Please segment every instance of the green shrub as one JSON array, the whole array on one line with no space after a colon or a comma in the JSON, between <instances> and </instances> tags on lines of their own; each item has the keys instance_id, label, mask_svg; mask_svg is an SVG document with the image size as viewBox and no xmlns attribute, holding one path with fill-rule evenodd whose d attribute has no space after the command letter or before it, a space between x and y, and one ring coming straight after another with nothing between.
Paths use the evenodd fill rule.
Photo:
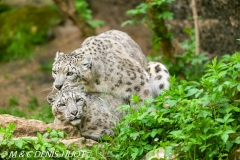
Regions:
<instances>
[{"instance_id":1,"label":"green shrub","mask_svg":"<svg viewBox=\"0 0 240 160\"><path fill-rule=\"evenodd\" d=\"M37 137L36 139L30 138L20 138L15 140L12 138L13 132L16 126L15 124L9 124L6 128L2 127L0 129L0 134L3 134L3 138L0 142L0 148L1 158L6 159L15 159L13 158L20 159L18 158L25 159L37 159L41 158L46 159L50 159L55 158L51 156L56 156L56 160L57 159L68 159L68 157L64 156L67 154L63 154L63 157L61 157L62 153L70 152L65 145L61 142L59 142L59 138L64 138L64 132L53 130L49 128L47 128L47 132L44 134L37 133ZM41 153L48 152L53 153L48 156L42 156L36 153ZM58 153L59 157L58 157L56 153Z\"/></svg>"},{"instance_id":2,"label":"green shrub","mask_svg":"<svg viewBox=\"0 0 240 160\"><path fill-rule=\"evenodd\" d=\"M180 79L190 80L194 80L199 81L200 79L203 75L206 68L205 63L209 63L209 59L206 54L202 53L197 55L195 55L196 49L195 47L196 43L195 39L194 30L188 29L184 29L184 31L189 37L189 39L186 39L183 43L182 41L181 46L184 51L183 53L174 55L174 62L172 62L172 60L167 57L163 57L161 58L162 62L166 65L169 70L170 74L175 76ZM158 60L158 57L154 57L151 59L155 60Z\"/></svg>"},{"instance_id":3,"label":"green shrub","mask_svg":"<svg viewBox=\"0 0 240 160\"><path fill-rule=\"evenodd\" d=\"M168 10L168 4L173 2L175 0L155 0L151 1L146 1L138 5L136 8L128 10L126 13L132 16L132 19L126 21L122 23L122 27L128 24L132 25L142 23L147 25L150 33L152 33L152 49L150 53L148 53L148 59L152 61L159 61L166 65L171 75L174 75L182 79L191 80L198 80L203 74L205 69L204 64L210 59L204 54L195 55L196 50L195 45L196 45L194 31L189 29L184 29L184 32L189 35L189 39L186 39L183 43L182 41L181 48L185 51L182 53L173 53L174 47L172 41L174 38L174 36L170 29L168 21L173 19L173 13Z\"/></svg>"},{"instance_id":4,"label":"green shrub","mask_svg":"<svg viewBox=\"0 0 240 160\"><path fill-rule=\"evenodd\" d=\"M240 111L239 105L240 101L240 85L239 81L240 73L240 56L238 52L231 56L227 55L222 57L219 63L216 57L207 67L206 74L202 76L200 82L192 81L180 81L180 85L175 85L178 80L174 77L171 78L171 89L167 90L156 98L148 101L138 110L124 117L118 130L119 134L114 139L110 141L112 147L106 147L107 155L113 159L139 159L150 151L160 147L164 148L166 156L173 154L178 154L178 159L199 159L203 160L214 159L226 159L231 148L235 145L240 144L240 137L230 138L229 137L240 131L239 125L240 121L239 113Z\"/></svg>"}]
</instances>

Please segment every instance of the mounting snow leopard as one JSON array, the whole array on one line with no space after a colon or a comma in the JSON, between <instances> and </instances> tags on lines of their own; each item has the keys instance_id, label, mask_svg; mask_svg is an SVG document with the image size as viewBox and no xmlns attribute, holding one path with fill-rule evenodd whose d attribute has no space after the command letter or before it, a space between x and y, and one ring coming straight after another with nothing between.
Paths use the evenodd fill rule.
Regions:
<instances>
[{"instance_id":1,"label":"mounting snow leopard","mask_svg":"<svg viewBox=\"0 0 240 160\"><path fill-rule=\"evenodd\" d=\"M97 37L100 38L104 38L109 39L109 38L114 40L123 45L118 47L123 47L129 55L132 58L136 60L146 69L148 61L147 60L141 49L138 45L129 35L124 32L116 30L110 30L105 32L104 32L96 36L93 36L86 39L82 44L82 46L86 45L90 45L89 41Z\"/></svg>"},{"instance_id":2,"label":"mounting snow leopard","mask_svg":"<svg viewBox=\"0 0 240 160\"><path fill-rule=\"evenodd\" d=\"M162 63L158 62L155 62L151 61L149 63L148 61L147 72L148 72L150 76L150 80L149 82L151 86L152 94L152 96L153 98L158 96L164 88L165 89L169 89L170 87L169 78L170 80L170 75L167 69Z\"/></svg>"},{"instance_id":3,"label":"mounting snow leopard","mask_svg":"<svg viewBox=\"0 0 240 160\"><path fill-rule=\"evenodd\" d=\"M89 139L97 140L105 134L113 136L114 134L113 128L122 116L122 111L115 109L119 106L124 104L124 101L116 98L108 94L100 93L91 93L85 94L84 86L79 86L74 89L67 85L69 84L64 84L61 90L56 93L51 94L46 98L52 107L52 111L55 117L54 124L61 124L66 125L70 124L75 126L81 131L81 135L86 138L91 138Z\"/></svg>"},{"instance_id":4,"label":"mounting snow leopard","mask_svg":"<svg viewBox=\"0 0 240 160\"><path fill-rule=\"evenodd\" d=\"M79 85L86 85L86 92L105 92L126 100L130 98L132 94L136 94L140 96L142 100L152 98L151 87L149 81L149 75L146 71L142 64L137 59L139 58L134 59L125 47L119 42L110 36L102 38L102 37L95 36L87 40L87 42L79 48L75 50L69 54L65 54L62 52L57 52L56 54L55 61L53 65L52 74L55 80L53 85L56 89L60 89L63 85L65 80L70 80L72 87Z\"/></svg>"}]
</instances>

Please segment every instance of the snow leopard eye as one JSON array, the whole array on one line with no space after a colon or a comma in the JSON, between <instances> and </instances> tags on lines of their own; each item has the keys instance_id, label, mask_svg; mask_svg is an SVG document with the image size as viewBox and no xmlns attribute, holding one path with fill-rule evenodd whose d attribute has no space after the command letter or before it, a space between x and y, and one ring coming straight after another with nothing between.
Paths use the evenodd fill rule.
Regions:
<instances>
[{"instance_id":1,"label":"snow leopard eye","mask_svg":"<svg viewBox=\"0 0 240 160\"><path fill-rule=\"evenodd\" d=\"M54 70L51 71L55 74L56 74L58 73Z\"/></svg>"},{"instance_id":2,"label":"snow leopard eye","mask_svg":"<svg viewBox=\"0 0 240 160\"><path fill-rule=\"evenodd\" d=\"M73 72L69 72L68 71L67 76L69 76L73 75Z\"/></svg>"},{"instance_id":3,"label":"snow leopard eye","mask_svg":"<svg viewBox=\"0 0 240 160\"><path fill-rule=\"evenodd\" d=\"M83 99L82 98L78 98L77 97L76 102L83 101Z\"/></svg>"},{"instance_id":4,"label":"snow leopard eye","mask_svg":"<svg viewBox=\"0 0 240 160\"><path fill-rule=\"evenodd\" d=\"M67 106L63 103L61 104L57 105L60 107Z\"/></svg>"}]
</instances>

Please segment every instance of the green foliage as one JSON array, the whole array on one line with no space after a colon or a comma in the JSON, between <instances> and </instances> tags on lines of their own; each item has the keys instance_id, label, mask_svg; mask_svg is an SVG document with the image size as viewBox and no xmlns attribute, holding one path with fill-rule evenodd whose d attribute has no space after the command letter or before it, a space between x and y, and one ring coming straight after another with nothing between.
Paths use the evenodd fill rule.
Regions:
<instances>
[{"instance_id":1,"label":"green foliage","mask_svg":"<svg viewBox=\"0 0 240 160\"><path fill-rule=\"evenodd\" d=\"M122 23L122 27L129 24L132 25L134 24L145 23L151 28L154 25L151 19L149 19L148 13L149 13L151 8L155 7L159 7L160 9L158 13L157 17L154 18L159 19L167 19L171 20L173 17L173 13L169 12L167 6L168 4L173 2L175 0L154 0L148 3L146 3L144 2L139 4L136 8L128 10L126 13L129 15L131 15L133 19L132 20L128 20Z\"/></svg>"},{"instance_id":2,"label":"green foliage","mask_svg":"<svg viewBox=\"0 0 240 160\"><path fill-rule=\"evenodd\" d=\"M84 159L93 159L97 157L100 159L140 159L148 152L160 148L164 148L166 157L173 155L178 155L178 159L199 159L203 160L214 159L227 159L232 148L240 144L239 136L240 130L239 124L240 120L239 114L240 110L239 106L240 100L240 86L239 82L240 72L240 55L237 51L233 56L225 55L219 60L213 59L211 64L207 64L207 69L205 73L201 78L199 82L182 80L180 81L173 76L171 79L171 89L165 91L160 95L154 99L146 101L144 105L135 110L128 105L122 106L117 109L128 110L128 115L125 116L115 130L116 137L112 138L108 136L103 137L104 142L101 142L90 149L86 148L80 151L86 153ZM38 133L36 139L24 139L12 140L12 135L14 126L10 125L5 129L1 128L0 132L4 134L4 139L0 144L0 149L2 158L7 158L6 155L9 155L10 151L58 151L61 153L67 150L72 151L77 147L68 148L58 141L59 137L63 137L63 132L59 135L57 131L49 131L42 135ZM133 96L132 101L136 103L140 100L138 96ZM62 157L64 160L68 157ZM45 110L42 115L46 114Z\"/></svg>"},{"instance_id":3,"label":"green foliage","mask_svg":"<svg viewBox=\"0 0 240 160\"><path fill-rule=\"evenodd\" d=\"M27 110L25 109L24 111L19 105L19 99L16 97L10 97L9 100L9 104L7 108L0 108L0 114L8 114L19 117L23 117L29 119L35 119L40 120L46 122L53 122L54 118L54 115L53 117L51 106L48 104L41 106L40 107L39 102L37 98L35 97L31 97L27 106Z\"/></svg>"},{"instance_id":4,"label":"green foliage","mask_svg":"<svg viewBox=\"0 0 240 160\"><path fill-rule=\"evenodd\" d=\"M36 138L23 138L13 139L13 133L16 126L15 124L10 124L6 127L0 127L0 134L3 134L3 138L0 142L0 158L7 159L46 159L44 160L55 159L67 160L69 159L73 160L82 159L99 159L103 160L108 158L105 157L106 153L102 148L106 148L109 147L109 144L100 144L102 146L94 145L90 148L79 148L73 143L66 147L60 140L65 139L67 134L58 130L52 130L48 127L46 133L42 134L38 133L36 134Z\"/></svg>"},{"instance_id":5,"label":"green foliage","mask_svg":"<svg viewBox=\"0 0 240 160\"><path fill-rule=\"evenodd\" d=\"M168 6L168 4L172 3L174 0L152 0L154 1L144 2L138 5L136 8L128 10L126 13L132 16L132 20L128 20L122 23L122 27L128 24L132 25L135 24L143 23L147 24L147 25L149 29L153 34L152 39L152 52L159 52L160 47L159 42L159 41L169 39L173 37L172 33L168 31L167 26L170 26L167 24L165 24L165 20L172 20L173 16L173 13L169 11Z\"/></svg>"},{"instance_id":6,"label":"green foliage","mask_svg":"<svg viewBox=\"0 0 240 160\"><path fill-rule=\"evenodd\" d=\"M47 103L47 105L40 106L35 110L32 111L34 112L29 112L31 113L27 115L26 118L33 119L35 119L50 123L52 123L54 120L54 115L53 117L51 106L50 107Z\"/></svg>"},{"instance_id":7,"label":"green foliage","mask_svg":"<svg viewBox=\"0 0 240 160\"><path fill-rule=\"evenodd\" d=\"M137 95L132 95L131 102L132 100L132 102L137 104L140 100L140 97Z\"/></svg>"},{"instance_id":8,"label":"green foliage","mask_svg":"<svg viewBox=\"0 0 240 160\"><path fill-rule=\"evenodd\" d=\"M40 153L44 153L48 152L51 153L50 155L54 156L59 159L69 159L66 155L61 153L71 152L70 151L62 142L59 142L59 139L63 139L65 135L65 133L61 131L53 130L49 128L47 128L47 132L43 134L37 133L37 137L36 139L32 138L23 138L13 139L12 136L14 130L16 126L15 124L9 124L6 128L2 127L0 129L0 134L3 134L3 138L0 142L0 148L1 158L8 159L17 158L26 159L30 159L38 157L38 158L41 157ZM48 156L43 156L42 158L48 159L52 159L54 157Z\"/></svg>"},{"instance_id":9,"label":"green foliage","mask_svg":"<svg viewBox=\"0 0 240 160\"><path fill-rule=\"evenodd\" d=\"M0 110L0 114L9 114L15 116L22 117L26 117L26 113L17 107L15 105L14 107L2 108Z\"/></svg>"},{"instance_id":10,"label":"green foliage","mask_svg":"<svg viewBox=\"0 0 240 160\"><path fill-rule=\"evenodd\" d=\"M191 80L198 80L203 74L205 69L204 64L208 61L208 57L204 54L195 55L195 47L196 43L195 41L194 30L184 29L184 32L189 35L189 39L185 40L180 47L185 51L181 54L174 54L173 57L169 55L162 56L162 53L160 53L161 46L160 43L165 43L165 45L169 45L169 40L173 38L173 34L169 30L169 25L166 20L172 20L174 14L168 10L168 4L173 2L175 0L152 0L154 1L139 4L136 8L128 10L127 13L132 16L132 20L128 20L122 23L122 27L128 24L134 25L132 24L145 23L148 25L149 30L153 33L152 38L152 48L151 55L154 55L148 57L149 60L160 61L167 66L171 75L174 75L182 79Z\"/></svg>"},{"instance_id":11,"label":"green foliage","mask_svg":"<svg viewBox=\"0 0 240 160\"><path fill-rule=\"evenodd\" d=\"M213 59L212 64L208 64L206 72L201 78L200 82L182 80L178 86L176 84L178 80L173 76L171 79L171 89L165 91L160 95L154 99L148 101L136 111L128 106L122 106L118 109L131 109L128 115L124 117L116 131L117 134L115 138L104 143L101 143L102 147L99 151L110 159L140 159L149 151L160 148L164 148L166 157L174 154L178 155L178 159L199 159L203 160L214 159L226 159L232 146L239 145L239 136L233 136L235 133L239 135L240 129L239 127L240 119L239 115L240 111L239 105L240 101L240 86L239 82L240 72L240 55L238 52L231 56L227 55L222 57L220 61L217 61L217 58Z\"/></svg>"},{"instance_id":12,"label":"green foliage","mask_svg":"<svg viewBox=\"0 0 240 160\"><path fill-rule=\"evenodd\" d=\"M88 8L88 4L86 0L75 0L74 2L76 7L79 14L83 19L87 20L87 22L91 27L96 28L100 26L104 26L105 25L104 21L97 20L93 20L92 13L92 11Z\"/></svg>"},{"instance_id":13,"label":"green foliage","mask_svg":"<svg viewBox=\"0 0 240 160\"><path fill-rule=\"evenodd\" d=\"M196 50L195 46L196 44L195 39L194 30L188 29L184 29L184 32L188 34L189 35L189 39L187 39L183 42L182 42L181 46L184 51L182 54L175 54L174 56L175 60L173 63L171 59L164 57L162 59L163 63L167 66L171 75L174 75L181 79L192 80L198 80L198 82L206 69L206 67L207 66L203 65L209 61L209 59L206 54L201 54L195 55ZM154 58L157 59L157 57Z\"/></svg>"},{"instance_id":14,"label":"green foliage","mask_svg":"<svg viewBox=\"0 0 240 160\"><path fill-rule=\"evenodd\" d=\"M0 51L1 49L0 56L0 61L11 61L20 58L27 58L31 57L31 52L34 47L34 45L43 43L50 39L50 28L60 22L60 15L56 9L51 7L41 7L25 6L21 8L10 9L0 13L0 20L2 24L0 27Z\"/></svg>"}]
</instances>

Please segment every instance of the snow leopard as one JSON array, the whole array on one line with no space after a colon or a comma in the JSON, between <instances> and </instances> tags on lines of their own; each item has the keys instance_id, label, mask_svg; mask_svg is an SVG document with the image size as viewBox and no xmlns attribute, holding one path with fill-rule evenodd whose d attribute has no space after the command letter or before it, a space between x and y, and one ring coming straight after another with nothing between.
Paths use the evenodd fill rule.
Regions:
<instances>
[{"instance_id":1,"label":"snow leopard","mask_svg":"<svg viewBox=\"0 0 240 160\"><path fill-rule=\"evenodd\" d=\"M124 101L113 96L109 94L103 93L85 93L85 86L79 86L73 89L68 84L64 84L63 88L55 93L50 94L47 98L48 101L52 107L52 111L54 115L55 119L54 120L54 124L71 125L76 126L80 131L82 136L89 139L98 140L105 134L111 136L115 135L113 129L123 115L123 111L115 109L124 104Z\"/></svg>"}]
</instances>

